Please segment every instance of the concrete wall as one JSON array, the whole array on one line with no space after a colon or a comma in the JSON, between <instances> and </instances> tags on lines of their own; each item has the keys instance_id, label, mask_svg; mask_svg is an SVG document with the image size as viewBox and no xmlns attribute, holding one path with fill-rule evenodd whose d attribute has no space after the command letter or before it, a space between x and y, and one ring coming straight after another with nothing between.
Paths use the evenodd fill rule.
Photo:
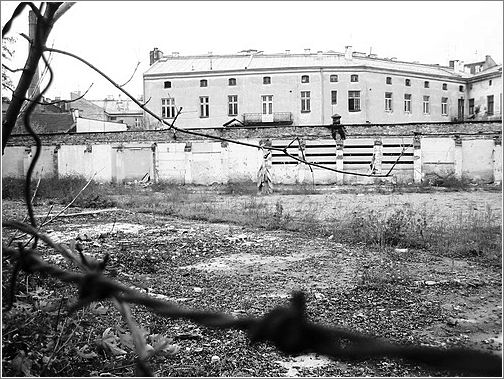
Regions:
<instances>
[{"instance_id":1,"label":"concrete wall","mask_svg":"<svg viewBox=\"0 0 504 379\"><path fill-rule=\"evenodd\" d=\"M104 132L123 131L127 131L127 125L122 123L116 122L111 122L95 120L88 119L82 118L76 118L76 133L91 132Z\"/></svg>"},{"instance_id":2,"label":"concrete wall","mask_svg":"<svg viewBox=\"0 0 504 379\"><path fill-rule=\"evenodd\" d=\"M208 133L258 146L269 141L273 147L282 148L289 146L287 151L291 154L339 171L370 175L373 166L376 174L385 174L394 166L391 178L383 179L352 175L313 167L313 174L307 165L294 161L278 151L272 153L272 171L274 183L283 184L315 183L320 184L340 184L369 183L384 180L407 183L418 182L430 175L446 176L451 174L476 181L501 182L502 176L501 123L470 123L472 124L379 125L348 127L348 138L344 141L332 139L328 127L310 128L283 127L251 129L213 130ZM130 132L41 135L44 148L34 176L79 175L90 177L96 173L95 179L105 182L118 182L140 180L147 174L153 180L165 180L182 184L204 184L255 181L262 162L262 152L258 148L192 136L175 136L170 132ZM12 136L2 159L3 177L23 177L26 173L34 151L30 138L25 136Z\"/></svg>"}]
</instances>

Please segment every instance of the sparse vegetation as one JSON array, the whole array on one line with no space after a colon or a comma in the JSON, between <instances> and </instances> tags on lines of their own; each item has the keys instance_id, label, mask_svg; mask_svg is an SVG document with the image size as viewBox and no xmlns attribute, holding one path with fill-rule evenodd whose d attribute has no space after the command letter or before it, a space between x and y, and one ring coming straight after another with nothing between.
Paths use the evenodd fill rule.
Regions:
<instances>
[{"instance_id":1,"label":"sparse vegetation","mask_svg":"<svg viewBox=\"0 0 504 379\"><path fill-rule=\"evenodd\" d=\"M101 184L93 181L79 197L73 206L90 208L117 206L140 212L175 216L188 219L232 223L247 226L288 230L320 236L329 236L347 243L363 243L371 246L420 249L425 249L443 256L485 259L495 263L501 263L501 231L500 218L494 215L489 206L485 213L471 211L457 213L451 221L439 220L425 210L412 207L392 208L382 211L368 207L364 209L352 208L351 212L340 211L331 219L321 219L318 215L318 208L314 206L295 214L287 210L281 196L273 203L258 193L255 183L232 183L214 188L187 186L166 182L160 182L147 186ZM62 204L68 203L88 181L84 177L70 176L57 179L42 179L34 202L47 201ZM23 192L23 180L5 178L3 182L2 199L21 199ZM312 186L285 187L275 189L284 195L300 194L311 195L317 190ZM452 178L442 183L459 188L465 184ZM235 197L233 201L226 201L227 196ZM352 189L346 188L341 193Z\"/></svg>"}]
</instances>

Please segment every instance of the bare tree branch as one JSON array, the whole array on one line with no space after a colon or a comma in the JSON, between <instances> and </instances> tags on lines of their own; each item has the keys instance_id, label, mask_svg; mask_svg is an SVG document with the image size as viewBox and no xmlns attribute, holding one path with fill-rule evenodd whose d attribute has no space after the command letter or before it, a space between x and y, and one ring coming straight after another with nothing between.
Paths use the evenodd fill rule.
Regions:
<instances>
[{"instance_id":1,"label":"bare tree branch","mask_svg":"<svg viewBox=\"0 0 504 379\"><path fill-rule=\"evenodd\" d=\"M53 18L53 22L55 22L62 16L74 5L75 5L75 2L64 2L58 9L55 13Z\"/></svg>"},{"instance_id":2,"label":"bare tree branch","mask_svg":"<svg viewBox=\"0 0 504 379\"><path fill-rule=\"evenodd\" d=\"M141 62L139 61L136 66L132 75L131 76L124 84L120 85L120 87L123 87L127 85L133 78Z\"/></svg>"},{"instance_id":3,"label":"bare tree branch","mask_svg":"<svg viewBox=\"0 0 504 379\"><path fill-rule=\"evenodd\" d=\"M3 37L9 32L13 22L22 12L26 6L30 7L37 17L37 19L41 19L43 17L42 16L39 10L33 3L29 2L21 2L15 9L11 17L7 23L6 23L2 29L2 37Z\"/></svg>"},{"instance_id":4,"label":"bare tree branch","mask_svg":"<svg viewBox=\"0 0 504 379\"><path fill-rule=\"evenodd\" d=\"M24 3L24 6L19 5L11 18L8 27L4 26L3 31L3 37L9 31L13 19L18 16L26 5L29 5L37 15L37 29L35 39L35 43L31 45L25 67L17 86L12 100L3 119L2 128L2 154L4 153L6 145L15 126L17 118L20 113L27 92L33 79L45 45L53 25L53 18L61 3L55 3L49 2L45 8L43 17L32 3Z\"/></svg>"},{"instance_id":5,"label":"bare tree branch","mask_svg":"<svg viewBox=\"0 0 504 379\"><path fill-rule=\"evenodd\" d=\"M3 67L9 71L13 73L20 72L24 71L24 68L12 69L8 67L8 66L2 63L2 67Z\"/></svg>"}]
</instances>

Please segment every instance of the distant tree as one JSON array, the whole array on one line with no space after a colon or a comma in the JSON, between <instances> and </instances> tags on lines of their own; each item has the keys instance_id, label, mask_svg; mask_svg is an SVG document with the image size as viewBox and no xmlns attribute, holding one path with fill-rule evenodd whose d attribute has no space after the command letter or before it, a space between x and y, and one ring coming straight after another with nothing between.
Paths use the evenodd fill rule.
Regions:
<instances>
[{"instance_id":1,"label":"distant tree","mask_svg":"<svg viewBox=\"0 0 504 379\"><path fill-rule=\"evenodd\" d=\"M12 44L17 40L13 37L3 37L2 40L2 50L1 54L3 62L10 61L15 51L12 49ZM10 76L7 70L3 64L1 69L2 79L2 91L8 88L12 88L13 84Z\"/></svg>"}]
</instances>

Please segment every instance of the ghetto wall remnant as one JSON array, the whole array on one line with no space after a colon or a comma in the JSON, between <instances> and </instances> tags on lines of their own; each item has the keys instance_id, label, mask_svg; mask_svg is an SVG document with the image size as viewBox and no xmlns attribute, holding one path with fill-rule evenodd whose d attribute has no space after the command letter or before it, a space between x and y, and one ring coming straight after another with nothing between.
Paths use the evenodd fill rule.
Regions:
<instances>
[{"instance_id":1,"label":"ghetto wall remnant","mask_svg":"<svg viewBox=\"0 0 504 379\"><path fill-rule=\"evenodd\" d=\"M385 174L392 170L388 181L409 183L420 182L426 178L451 176L489 183L502 181L502 155L501 136L502 124L498 122L475 122L469 123L376 125L348 125L346 140L333 139L329 127L221 128L204 130L208 134L258 145L266 140L273 146L282 148L289 145L297 137L300 141L290 145L288 152L299 157L306 157L307 161L346 172ZM262 159L261 149L166 130L156 131L101 132L80 134L48 134L40 136L44 147L34 175L45 177L72 175L90 176L96 174L95 179L104 182L118 182L140 180L148 177L153 180L164 180L182 184L203 184L255 181ZM272 156L272 172L274 182L280 184L299 184L303 183L330 184L374 183L384 179L349 175L314 167L312 172L309 167L275 151ZM2 161L3 177L23 177L26 173L35 149L29 136L11 136Z\"/></svg>"}]
</instances>

